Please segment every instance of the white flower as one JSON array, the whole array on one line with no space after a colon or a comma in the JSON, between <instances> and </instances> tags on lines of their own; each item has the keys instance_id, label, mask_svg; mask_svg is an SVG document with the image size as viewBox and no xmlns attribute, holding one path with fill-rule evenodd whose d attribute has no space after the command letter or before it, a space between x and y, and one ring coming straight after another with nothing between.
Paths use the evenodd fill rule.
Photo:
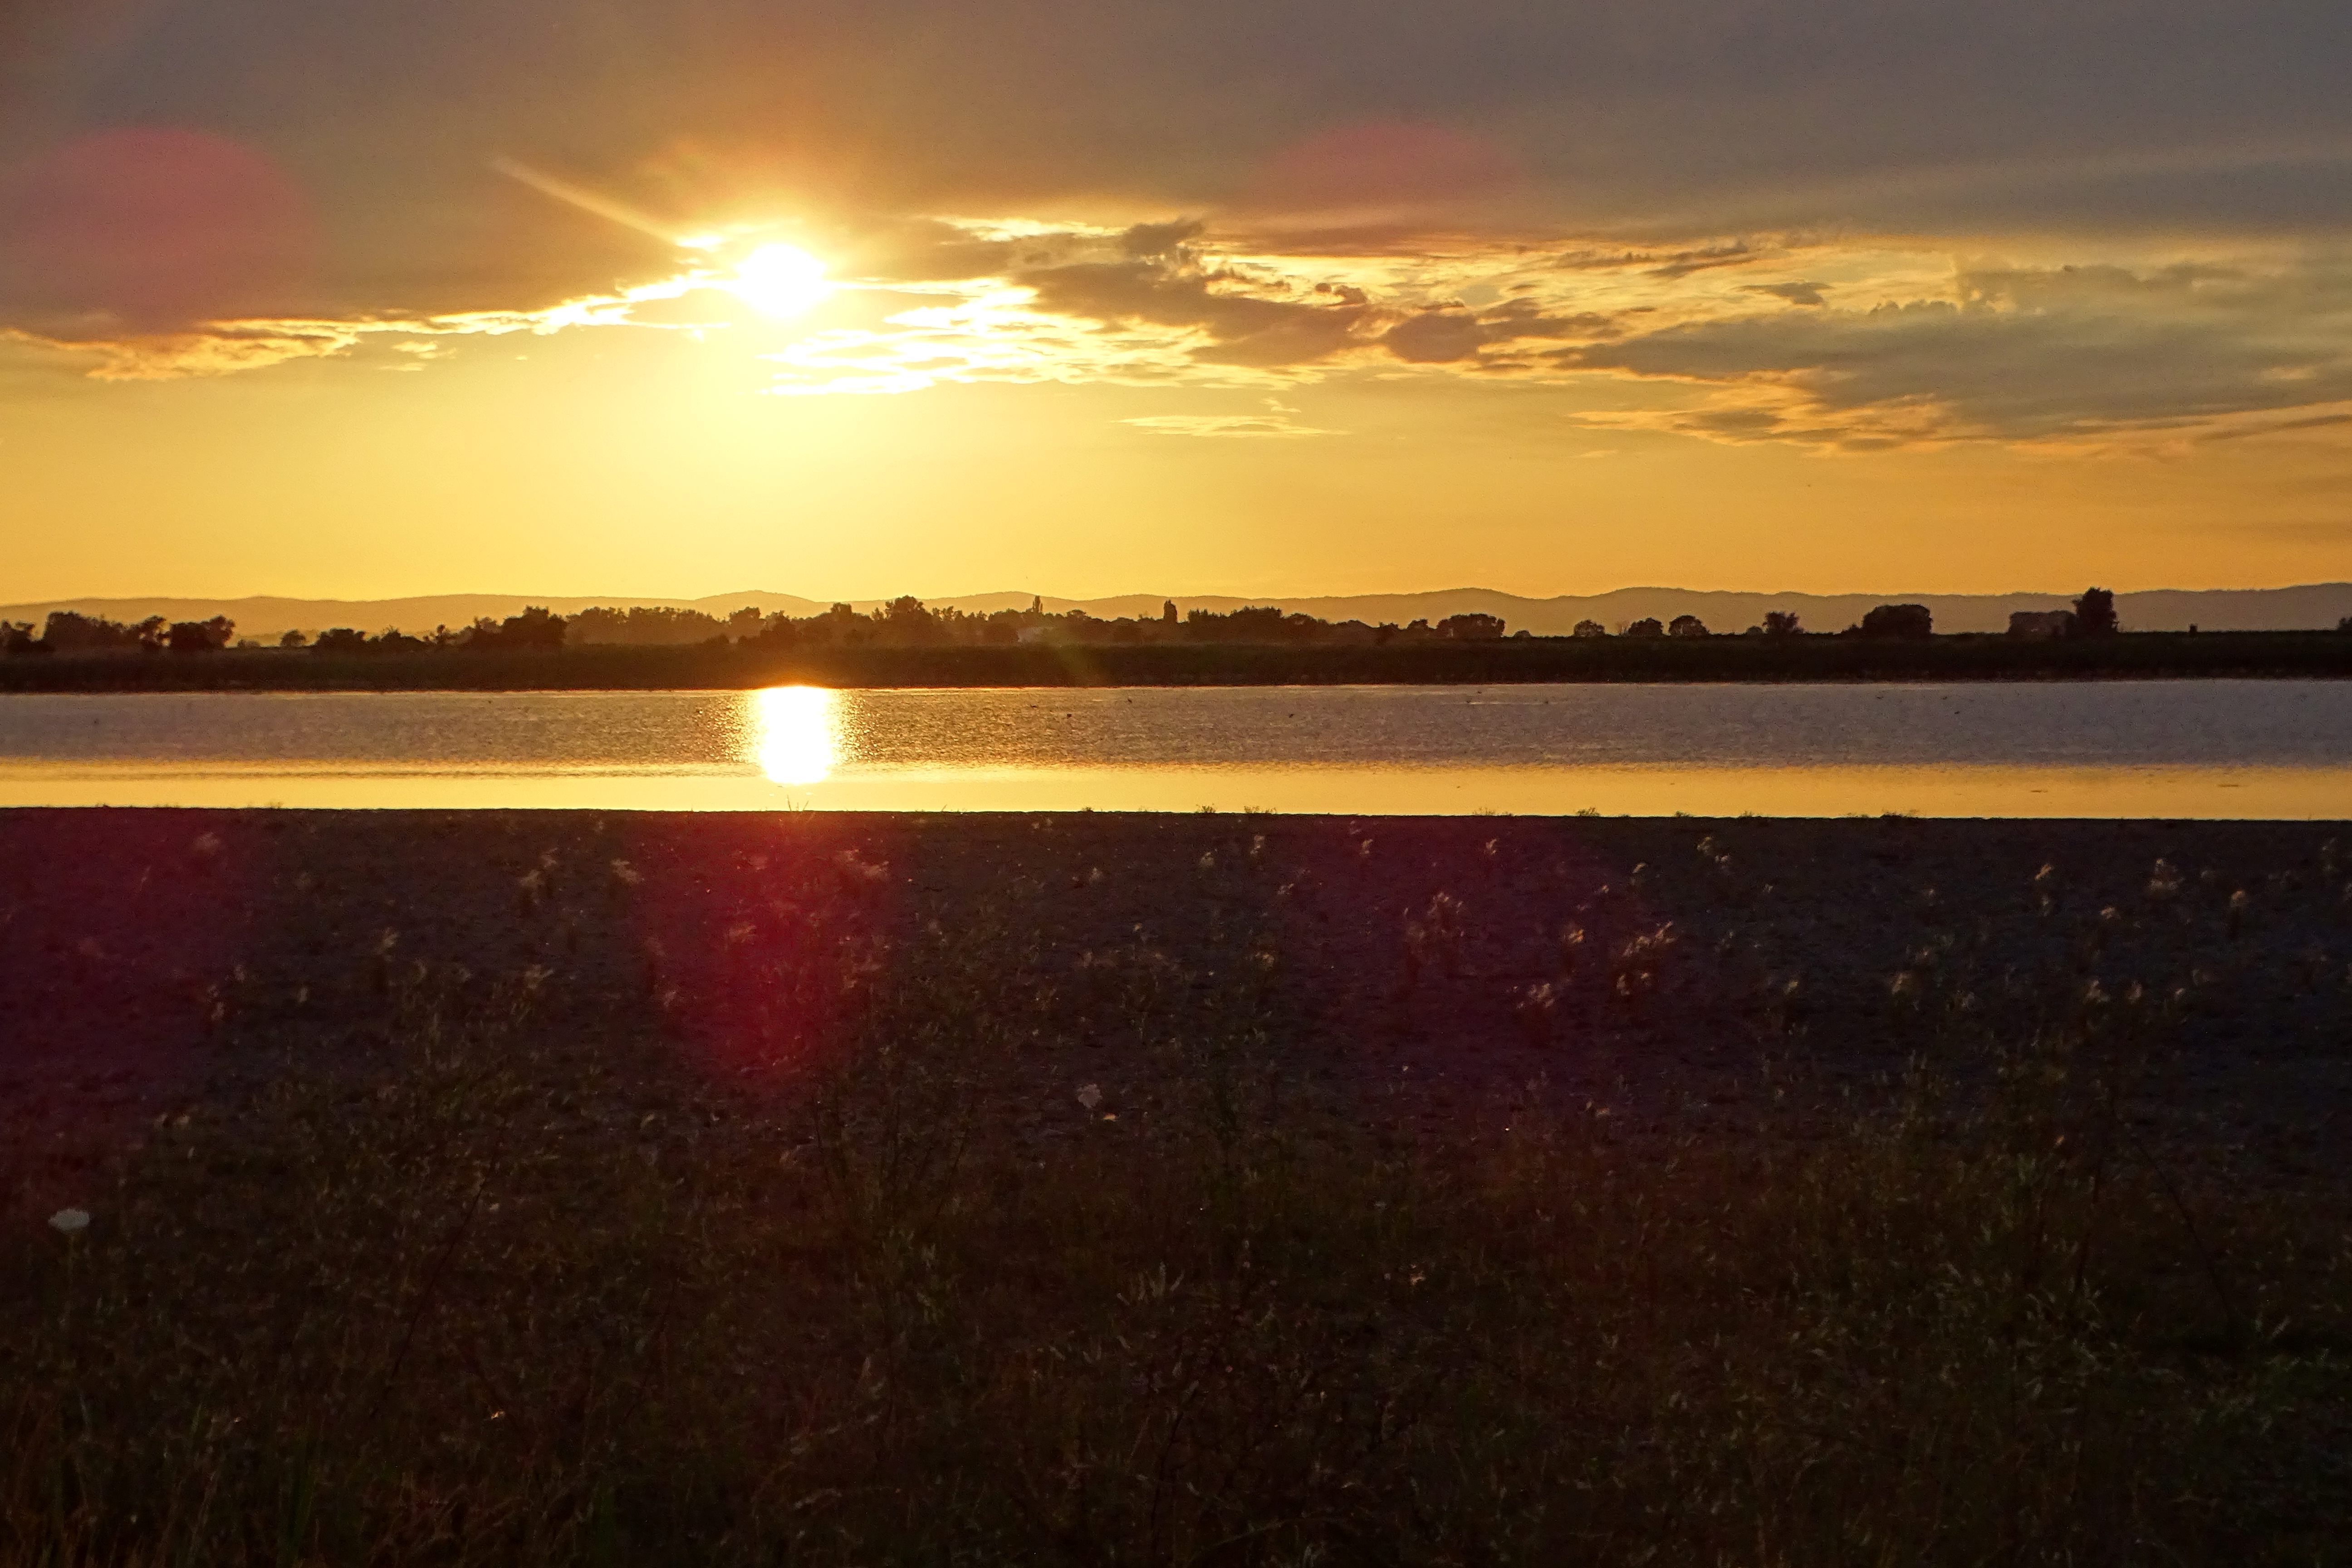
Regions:
<instances>
[{"instance_id":1,"label":"white flower","mask_svg":"<svg viewBox=\"0 0 2352 1568\"><path fill-rule=\"evenodd\" d=\"M86 1211L79 1208L68 1207L58 1211L49 1218L48 1223L53 1228L68 1236L75 1235L86 1229L90 1223L91 1215Z\"/></svg>"},{"instance_id":2,"label":"white flower","mask_svg":"<svg viewBox=\"0 0 2352 1568\"><path fill-rule=\"evenodd\" d=\"M1092 1112L1097 1110L1103 1101L1104 1097L1097 1084L1089 1083L1077 1089L1076 1099L1087 1111Z\"/></svg>"}]
</instances>

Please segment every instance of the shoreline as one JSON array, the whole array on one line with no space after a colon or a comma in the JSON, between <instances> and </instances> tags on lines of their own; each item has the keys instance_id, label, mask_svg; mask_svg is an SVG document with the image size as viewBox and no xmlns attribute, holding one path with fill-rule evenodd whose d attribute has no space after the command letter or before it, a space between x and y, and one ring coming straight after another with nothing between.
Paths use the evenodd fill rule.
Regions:
<instances>
[{"instance_id":1,"label":"shoreline","mask_svg":"<svg viewBox=\"0 0 2352 1568\"><path fill-rule=\"evenodd\" d=\"M1780 638L1541 638L1357 646L1201 645L866 646L775 652L745 645L662 647L593 645L549 652L441 652L324 656L307 650L234 649L208 652L0 658L0 692L259 690L718 690L804 683L843 688L969 688L1591 683L1847 683L2229 679L2352 679L2352 634L2312 632L2132 633L2075 641L2032 641L1979 633L1913 639L1804 635Z\"/></svg>"}]
</instances>

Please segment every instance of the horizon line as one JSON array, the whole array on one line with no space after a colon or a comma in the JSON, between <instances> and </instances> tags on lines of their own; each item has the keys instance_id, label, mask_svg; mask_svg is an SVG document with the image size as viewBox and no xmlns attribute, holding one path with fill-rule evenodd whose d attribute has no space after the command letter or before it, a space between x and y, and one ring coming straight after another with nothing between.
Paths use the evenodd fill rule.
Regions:
<instances>
[{"instance_id":1,"label":"horizon line","mask_svg":"<svg viewBox=\"0 0 2352 1568\"><path fill-rule=\"evenodd\" d=\"M368 598L288 593L104 593L25 598L0 608L65 607L79 602L116 601L269 602L366 605L455 598L586 601L596 606L631 607L703 604L741 596L794 598L812 605L883 603L909 595L927 605L971 599L1024 595L1076 604L1115 599L1232 599L1256 605L1284 599L1339 599L1413 598L1476 594L1538 603L1605 598L1619 594L1655 593L1823 599L1880 597L1896 603L1906 597L1984 599L2074 596L2084 590L2019 588L1996 591L1694 588L1670 584L1634 584L1587 593L1531 594L1470 584L1437 588L1253 594L1226 591L1168 592L1141 589L1088 595L1046 594L1028 588L930 595L874 595L830 597L768 588L744 588L698 595L627 595L470 589L389 594ZM2256 586L2112 588L2117 597L2168 594L2270 594L2335 588L2352 589L2352 580L2330 580Z\"/></svg>"}]
</instances>

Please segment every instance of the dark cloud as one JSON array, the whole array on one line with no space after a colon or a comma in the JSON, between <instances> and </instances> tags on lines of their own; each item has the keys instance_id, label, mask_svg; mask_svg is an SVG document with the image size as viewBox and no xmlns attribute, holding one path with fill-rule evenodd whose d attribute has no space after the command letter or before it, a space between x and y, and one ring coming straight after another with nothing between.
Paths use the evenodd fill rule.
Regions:
<instances>
[{"instance_id":1,"label":"dark cloud","mask_svg":"<svg viewBox=\"0 0 2352 1568\"><path fill-rule=\"evenodd\" d=\"M2338 0L1984 0L1969 6L1858 0L1201 0L1185 6L1107 6L1087 0L0 0L0 330L94 349L131 374L350 352L371 331L433 332L447 315L515 317L678 273L684 234L774 232L886 293L961 300L1009 281L1104 365L1126 329L1150 338L1155 375L1185 364L1291 374L1403 363L1443 374L1614 375L1690 384L1707 405L1676 416L1717 438L2032 440L2318 412L2348 398L2345 275L2323 260L2352 237L2341 195L2352 168L2352 10ZM1931 288L1833 269L1838 237L1901 231L1958 253L2080 248L2263 257L2292 235L2305 258L2231 266L1975 268ZM586 189L631 223L549 194Z\"/></svg>"},{"instance_id":2,"label":"dark cloud","mask_svg":"<svg viewBox=\"0 0 2352 1568\"><path fill-rule=\"evenodd\" d=\"M1232 272L1150 262L1071 264L1013 276L1034 290L1037 309L1112 325L1129 323L1199 330L1211 340L1193 356L1204 363L1267 368L1313 365L1352 345L1378 316L1371 307L1345 295L1327 296L1332 302L1270 297L1248 290L1265 282Z\"/></svg>"},{"instance_id":3,"label":"dark cloud","mask_svg":"<svg viewBox=\"0 0 2352 1568\"><path fill-rule=\"evenodd\" d=\"M315 227L299 187L269 160L230 139L184 130L125 129L79 138L0 177L0 293L16 322L66 334L170 330L195 321L287 312L310 303L310 281L320 262Z\"/></svg>"},{"instance_id":4,"label":"dark cloud","mask_svg":"<svg viewBox=\"0 0 2352 1568\"><path fill-rule=\"evenodd\" d=\"M1381 340L1390 352L1402 361L1422 363L1448 363L1472 359L1489 340L1487 330L1475 316L1462 309L1436 309L1417 313L1390 328Z\"/></svg>"},{"instance_id":5,"label":"dark cloud","mask_svg":"<svg viewBox=\"0 0 2352 1568\"><path fill-rule=\"evenodd\" d=\"M1915 437L2030 440L2195 427L2238 416L2352 401L2352 269L2336 263L2307 263L2263 271L2187 266L2137 272L2110 266L1963 272L1958 299L1852 311L1786 311L1686 323L1568 352L1564 363L1785 395L1769 405L1674 416L1678 426L1704 433L1811 439L1897 430Z\"/></svg>"},{"instance_id":6,"label":"dark cloud","mask_svg":"<svg viewBox=\"0 0 2352 1568\"><path fill-rule=\"evenodd\" d=\"M321 6L311 0L25 0L0 11L10 121L0 127L0 166L47 154L81 132L134 124L198 129L239 142L288 173L320 224L325 291L360 303L436 309L526 302L455 299L484 281L577 294L645 264L645 243L557 211L489 172L501 154L561 169L686 225L760 216L1010 212L1070 202L1321 221L1332 208L1378 208L1408 230L1414 212L1490 211L1583 231L1895 226L1923 233L2017 228L2341 228L2352 124L2340 67L2352 54L2352 10L2336 0L1985 0L1975 5L1754 0L1202 0L1187 6L1105 6L1091 0L369 0ZM1740 265L1738 254L1661 258L1666 268Z\"/></svg>"}]
</instances>

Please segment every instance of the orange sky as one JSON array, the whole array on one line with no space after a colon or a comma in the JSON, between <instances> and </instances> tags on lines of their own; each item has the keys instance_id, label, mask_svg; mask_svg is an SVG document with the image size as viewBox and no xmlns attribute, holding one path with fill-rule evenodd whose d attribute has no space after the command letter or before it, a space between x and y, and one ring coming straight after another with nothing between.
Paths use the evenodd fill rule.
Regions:
<instances>
[{"instance_id":1,"label":"orange sky","mask_svg":"<svg viewBox=\"0 0 2352 1568\"><path fill-rule=\"evenodd\" d=\"M385 595L462 590L687 596L754 586L808 595L1400 590L1474 584L1536 595L1640 584L1826 591L2257 585L2352 577L2352 258L2340 205L2352 121L2319 65L2352 38L2331 6L2155 5L2054 22L2020 2L1889 18L1858 4L1653 6L1223 4L1122 17L1073 4L785 5L746 0L489 0L471 11L114 0L0 39L0 504L9 521L0 601L121 594Z\"/></svg>"}]
</instances>

